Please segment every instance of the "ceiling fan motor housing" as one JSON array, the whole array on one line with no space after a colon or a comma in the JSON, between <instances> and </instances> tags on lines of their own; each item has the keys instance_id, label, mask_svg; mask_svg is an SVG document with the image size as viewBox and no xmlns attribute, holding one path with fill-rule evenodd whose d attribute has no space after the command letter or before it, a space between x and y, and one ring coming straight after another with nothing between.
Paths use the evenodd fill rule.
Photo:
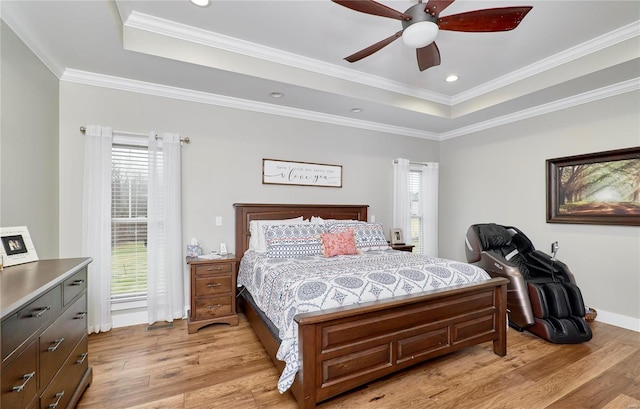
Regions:
<instances>
[{"instance_id":1,"label":"ceiling fan motor housing","mask_svg":"<svg viewBox=\"0 0 640 409\"><path fill-rule=\"evenodd\" d=\"M403 29L406 29L413 24L419 22L428 21L437 24L438 18L426 12L424 4L419 3L412 6L403 13L411 16L411 20L402 20Z\"/></svg>"}]
</instances>

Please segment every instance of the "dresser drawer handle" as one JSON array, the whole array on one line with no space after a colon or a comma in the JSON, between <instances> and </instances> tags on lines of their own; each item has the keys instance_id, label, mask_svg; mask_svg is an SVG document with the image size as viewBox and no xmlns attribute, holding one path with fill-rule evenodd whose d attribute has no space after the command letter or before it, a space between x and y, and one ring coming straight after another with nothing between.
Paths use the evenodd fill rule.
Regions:
<instances>
[{"instance_id":1,"label":"dresser drawer handle","mask_svg":"<svg viewBox=\"0 0 640 409\"><path fill-rule=\"evenodd\" d=\"M32 317L36 317L38 318L42 316L45 312L51 309L51 306L49 305L47 306L42 308L41 307L37 313L33 313L32 316Z\"/></svg>"},{"instance_id":2,"label":"dresser drawer handle","mask_svg":"<svg viewBox=\"0 0 640 409\"><path fill-rule=\"evenodd\" d=\"M219 308L223 305L221 304L218 304L214 305L207 305L207 307L205 308L210 309Z\"/></svg>"},{"instance_id":3,"label":"dresser drawer handle","mask_svg":"<svg viewBox=\"0 0 640 409\"><path fill-rule=\"evenodd\" d=\"M86 359L88 355L88 353L83 353L80 356L80 360L79 358L76 362L76 364L83 364Z\"/></svg>"},{"instance_id":4,"label":"dresser drawer handle","mask_svg":"<svg viewBox=\"0 0 640 409\"><path fill-rule=\"evenodd\" d=\"M207 285L208 288L223 286L222 285L221 283L210 283L208 284Z\"/></svg>"},{"instance_id":5,"label":"dresser drawer handle","mask_svg":"<svg viewBox=\"0 0 640 409\"><path fill-rule=\"evenodd\" d=\"M64 340L64 338L60 338L55 340L55 344L49 347L48 350L48 351L53 352L55 352L62 343Z\"/></svg>"},{"instance_id":6,"label":"dresser drawer handle","mask_svg":"<svg viewBox=\"0 0 640 409\"><path fill-rule=\"evenodd\" d=\"M86 310L85 312L81 312L75 317L73 318L76 319L84 319L86 317L87 313Z\"/></svg>"},{"instance_id":7,"label":"dresser drawer handle","mask_svg":"<svg viewBox=\"0 0 640 409\"><path fill-rule=\"evenodd\" d=\"M84 284L85 280L83 279L78 279L76 280L75 280L69 285L74 286L79 286L83 284Z\"/></svg>"},{"instance_id":8,"label":"dresser drawer handle","mask_svg":"<svg viewBox=\"0 0 640 409\"><path fill-rule=\"evenodd\" d=\"M213 271L222 270L222 267L216 266L211 266L207 268L207 271Z\"/></svg>"},{"instance_id":9,"label":"dresser drawer handle","mask_svg":"<svg viewBox=\"0 0 640 409\"><path fill-rule=\"evenodd\" d=\"M25 374L23 377L24 381L22 385L18 386L14 386L12 389L13 392L22 392L26 385L35 375L35 371L28 374Z\"/></svg>"},{"instance_id":10,"label":"dresser drawer handle","mask_svg":"<svg viewBox=\"0 0 640 409\"><path fill-rule=\"evenodd\" d=\"M56 409L60 401L64 395L64 391L58 393L57 393L56 392L55 398L56 396L56 401L53 403L49 404L48 408L51 409Z\"/></svg>"}]
</instances>

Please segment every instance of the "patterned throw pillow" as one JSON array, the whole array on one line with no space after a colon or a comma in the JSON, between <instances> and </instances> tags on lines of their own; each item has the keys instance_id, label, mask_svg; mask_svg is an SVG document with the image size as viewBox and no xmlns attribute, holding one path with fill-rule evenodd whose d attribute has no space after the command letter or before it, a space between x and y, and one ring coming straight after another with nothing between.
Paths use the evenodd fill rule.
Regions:
<instances>
[{"instance_id":1,"label":"patterned throw pillow","mask_svg":"<svg viewBox=\"0 0 640 409\"><path fill-rule=\"evenodd\" d=\"M326 222L328 233L337 233L349 229L353 229L357 248L362 251L375 250L381 250L389 248L389 246L381 223L368 223L363 221L349 220L337 220L335 221L328 221Z\"/></svg>"},{"instance_id":2,"label":"patterned throw pillow","mask_svg":"<svg viewBox=\"0 0 640 409\"><path fill-rule=\"evenodd\" d=\"M321 234L322 248L322 254L327 257L332 257L338 255L358 254L358 250L356 247L355 239L353 229L348 229L338 233L333 234L331 233L325 233Z\"/></svg>"},{"instance_id":3,"label":"patterned throw pillow","mask_svg":"<svg viewBox=\"0 0 640 409\"><path fill-rule=\"evenodd\" d=\"M277 258L310 256L322 254L322 244L320 235L327 232L324 225L307 223L305 224L274 225L264 226L265 235L267 246L267 256Z\"/></svg>"}]
</instances>

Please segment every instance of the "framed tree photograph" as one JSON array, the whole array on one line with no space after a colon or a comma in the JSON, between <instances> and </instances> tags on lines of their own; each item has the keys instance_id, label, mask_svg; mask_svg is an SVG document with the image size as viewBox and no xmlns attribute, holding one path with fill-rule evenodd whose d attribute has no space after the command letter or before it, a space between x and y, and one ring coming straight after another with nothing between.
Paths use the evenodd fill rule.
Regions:
<instances>
[{"instance_id":1,"label":"framed tree photograph","mask_svg":"<svg viewBox=\"0 0 640 409\"><path fill-rule=\"evenodd\" d=\"M547 223L555 223L602 224L640 226L640 147L623 149L551 159L546 160L547 176Z\"/></svg>"}]
</instances>

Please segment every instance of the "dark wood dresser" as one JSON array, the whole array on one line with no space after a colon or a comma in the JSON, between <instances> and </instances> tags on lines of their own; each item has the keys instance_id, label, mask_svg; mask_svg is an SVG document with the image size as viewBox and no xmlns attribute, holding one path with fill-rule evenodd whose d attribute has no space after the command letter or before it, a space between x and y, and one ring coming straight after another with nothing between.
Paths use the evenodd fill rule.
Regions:
<instances>
[{"instance_id":1,"label":"dark wood dresser","mask_svg":"<svg viewBox=\"0 0 640 409\"><path fill-rule=\"evenodd\" d=\"M188 333L194 333L203 327L215 323L226 323L233 326L238 325L239 321L236 309L236 290L237 258L232 254L228 254L217 259L186 258L190 266L191 280L191 303L188 321Z\"/></svg>"},{"instance_id":2,"label":"dark wood dresser","mask_svg":"<svg viewBox=\"0 0 640 409\"><path fill-rule=\"evenodd\" d=\"M8 267L0 271L1 287L1 350L2 360L1 383L1 407L9 409L57 409L74 408L92 379L92 369L88 366L87 318L87 290L88 268L91 258L44 260Z\"/></svg>"}]
</instances>

